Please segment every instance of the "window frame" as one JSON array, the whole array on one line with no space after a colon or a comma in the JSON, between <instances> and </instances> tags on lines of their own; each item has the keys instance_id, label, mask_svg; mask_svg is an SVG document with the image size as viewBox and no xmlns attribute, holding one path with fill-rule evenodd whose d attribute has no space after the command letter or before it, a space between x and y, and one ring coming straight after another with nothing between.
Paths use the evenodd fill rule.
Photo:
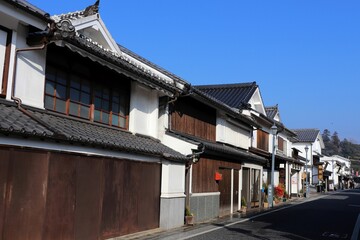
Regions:
<instances>
[{"instance_id":1,"label":"window frame","mask_svg":"<svg viewBox=\"0 0 360 240\"><path fill-rule=\"evenodd\" d=\"M0 80L1 82L0 97L6 97L6 94L8 85L8 81L10 64L11 49L12 37L12 30L9 29L1 25L0 26L0 30L6 32L7 34L5 50L4 59L4 65L3 67L0 71L2 70L3 72L2 80L1 78Z\"/></svg>"},{"instance_id":2,"label":"window frame","mask_svg":"<svg viewBox=\"0 0 360 240\"><path fill-rule=\"evenodd\" d=\"M119 85L113 85L108 82L104 83L100 83L97 80L98 75L84 74L78 72L80 71L75 71L70 67L56 66L56 63L47 63L45 78L44 101L45 109L55 112L78 118L90 120L90 121L127 130L129 125L130 90L130 82L125 83L125 89ZM109 111L105 110L109 115L107 122L95 120L95 111L100 109L96 107L95 98L96 100L96 86L101 86L102 89L106 88L110 91L109 95L108 106ZM47 92L47 84L50 82L57 83L57 77L59 72L66 73L62 76L65 76L66 84L66 93L65 98L59 98L56 94L56 84L54 86L53 94ZM89 94L89 104L81 102L82 85L83 81L88 81L89 91L84 94ZM56 105L57 99L65 102L65 111L60 111L56 109ZM77 91L80 93L79 98L80 101L71 100L71 90ZM89 107L89 113L87 117L81 116L81 106ZM71 85L71 81L76 78L80 79L80 88L77 88ZM78 104L78 114L71 114L71 104ZM119 101L115 103L112 101L113 97L113 91L118 90L118 94ZM117 125L114 125L112 119L113 114L119 118ZM47 108L47 97L51 97L54 102ZM114 112L112 107L116 103L120 112ZM55 80L49 78L50 74L54 76ZM121 109L125 109L124 114L121 114ZM125 100L122 104L121 99ZM63 86L65 84L59 84Z\"/></svg>"}]
</instances>

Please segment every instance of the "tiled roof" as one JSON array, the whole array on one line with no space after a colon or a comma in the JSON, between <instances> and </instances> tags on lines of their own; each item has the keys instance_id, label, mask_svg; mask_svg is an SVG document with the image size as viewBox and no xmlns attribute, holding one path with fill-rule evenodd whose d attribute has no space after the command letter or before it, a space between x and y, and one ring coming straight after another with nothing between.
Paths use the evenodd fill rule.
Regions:
<instances>
[{"instance_id":1,"label":"tiled roof","mask_svg":"<svg viewBox=\"0 0 360 240\"><path fill-rule=\"evenodd\" d=\"M145 68L137 64L124 54L120 55L102 48L96 44L91 42L90 39L85 38L82 36L73 36L75 37L65 39L67 43L63 44L74 52L77 52L82 55L85 55L94 61L97 61L110 67L117 71L125 72L127 71L132 74L135 74L141 78L142 83L156 89L161 90L166 90L171 92L182 91L178 87L178 85L168 81L164 79L160 76ZM191 85L182 80L176 79L174 80L180 83L186 85ZM96 57L92 57L93 53Z\"/></svg>"},{"instance_id":2,"label":"tiled roof","mask_svg":"<svg viewBox=\"0 0 360 240\"><path fill-rule=\"evenodd\" d=\"M191 89L192 95L194 98L206 104L210 104L213 108L221 109L226 112L233 117L243 122L252 126L259 127L260 125L253 119L245 115L239 113L239 109L237 108L232 108L223 102L222 102L211 95L210 95L203 91L196 88L197 87L192 87Z\"/></svg>"},{"instance_id":3,"label":"tiled roof","mask_svg":"<svg viewBox=\"0 0 360 240\"><path fill-rule=\"evenodd\" d=\"M100 124L92 123L91 122L45 111L38 111L33 109L29 109L24 112L20 110L13 104L0 100L0 132L7 134L15 134L23 136L47 138L61 141L88 145L90 147L102 147L119 151L166 158L170 160L181 161L188 160L185 156L162 144L157 140L150 137L139 135L135 135L126 131Z\"/></svg>"},{"instance_id":4,"label":"tiled roof","mask_svg":"<svg viewBox=\"0 0 360 240\"><path fill-rule=\"evenodd\" d=\"M290 130L297 134L297 137L296 135L297 142L307 142L312 143L310 142L315 142L319 134L320 130L316 129L294 129Z\"/></svg>"},{"instance_id":5,"label":"tiled roof","mask_svg":"<svg viewBox=\"0 0 360 240\"><path fill-rule=\"evenodd\" d=\"M265 107L266 114L268 118L273 119L274 119L274 116L275 118L277 111L278 113L278 106L276 105L277 106Z\"/></svg>"},{"instance_id":6,"label":"tiled roof","mask_svg":"<svg viewBox=\"0 0 360 240\"><path fill-rule=\"evenodd\" d=\"M118 44L117 45L121 51L119 52L109 49L94 41L90 38L76 31L75 36L68 37L64 38L69 42L74 43L83 47L87 47L84 50L95 53L102 58L104 57L111 60L112 62L121 63L138 74L146 75L146 78L155 80L169 86L174 89L175 89L181 85L189 85L189 83L172 73L166 70L144 58L138 55L126 48ZM56 22L60 22L64 20L73 20L80 19L86 17L90 15L97 14L97 10L89 12L87 9L94 7L93 5L85 9L86 10L72 12L66 14L56 15L50 17Z\"/></svg>"},{"instance_id":7,"label":"tiled roof","mask_svg":"<svg viewBox=\"0 0 360 240\"><path fill-rule=\"evenodd\" d=\"M170 72L156 64L144 58L130 50L123 46L119 44L117 44L121 51L125 53L143 63L147 65L168 76L177 80L178 81L183 83L184 84L188 84L187 81L186 81L178 76Z\"/></svg>"},{"instance_id":8,"label":"tiled roof","mask_svg":"<svg viewBox=\"0 0 360 240\"><path fill-rule=\"evenodd\" d=\"M210 85L201 85L193 86L196 88L215 98L231 107L239 109L245 104L247 104L254 93L257 87L256 81L251 83L228 84Z\"/></svg>"},{"instance_id":9,"label":"tiled roof","mask_svg":"<svg viewBox=\"0 0 360 240\"><path fill-rule=\"evenodd\" d=\"M50 21L50 15L44 11L28 2L29 1L21 0L5 0L5 1L14 6L39 18L46 21Z\"/></svg>"},{"instance_id":10,"label":"tiled roof","mask_svg":"<svg viewBox=\"0 0 360 240\"><path fill-rule=\"evenodd\" d=\"M204 147L203 151L206 153L221 156L225 160L234 160L238 162L249 162L254 163L263 164L267 163L267 159L264 158L243 149L242 149L222 143L218 142L213 142L197 137L182 133L172 131L168 131L168 134L173 135L186 141L188 141L194 144L197 144Z\"/></svg>"}]
</instances>

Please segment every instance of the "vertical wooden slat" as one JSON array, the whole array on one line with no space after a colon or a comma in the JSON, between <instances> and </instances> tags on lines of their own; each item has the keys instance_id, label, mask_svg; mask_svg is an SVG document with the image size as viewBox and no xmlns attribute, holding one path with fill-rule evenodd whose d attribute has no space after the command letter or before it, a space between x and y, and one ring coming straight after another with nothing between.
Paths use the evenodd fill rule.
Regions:
<instances>
[{"instance_id":1,"label":"vertical wooden slat","mask_svg":"<svg viewBox=\"0 0 360 240\"><path fill-rule=\"evenodd\" d=\"M178 99L173 107L173 111L171 115L171 128L174 130L206 139L212 141L216 141L216 110L198 102L193 99L189 98L187 99Z\"/></svg>"},{"instance_id":2,"label":"vertical wooden slat","mask_svg":"<svg viewBox=\"0 0 360 240\"><path fill-rule=\"evenodd\" d=\"M99 238L100 225L101 217L100 213L101 209L102 181L102 158L80 157L79 155L76 162L76 193L75 228L75 239L80 240L84 239L89 240L95 240Z\"/></svg>"},{"instance_id":3,"label":"vertical wooden slat","mask_svg":"<svg viewBox=\"0 0 360 240\"><path fill-rule=\"evenodd\" d=\"M22 239L41 239L42 228L43 228L47 186L48 166L48 157L46 153L37 153L17 150L12 152L10 157L11 167L9 171L9 189L7 197L8 204L7 202L6 216L3 233L4 239L9 239L13 240Z\"/></svg>"},{"instance_id":4,"label":"vertical wooden slat","mask_svg":"<svg viewBox=\"0 0 360 240\"><path fill-rule=\"evenodd\" d=\"M144 187L149 187L148 184L144 182L144 185L141 185L140 181L141 173L141 163L133 162L129 161L125 161L125 167L123 175L124 176L123 183L123 197L122 214L120 229L122 234L127 234L132 233L137 231L139 227L138 220L137 216L138 216L139 211L138 207L140 199L138 197L142 191Z\"/></svg>"},{"instance_id":5,"label":"vertical wooden slat","mask_svg":"<svg viewBox=\"0 0 360 240\"><path fill-rule=\"evenodd\" d=\"M141 168L141 179L140 186L143 186L139 192L138 190L138 199L142 199L146 198L146 201L139 201L138 211L137 218L138 216L139 231L144 230L151 229L159 227L160 197L160 164L142 163ZM141 184L141 182L146 182L146 185Z\"/></svg>"},{"instance_id":6,"label":"vertical wooden slat","mask_svg":"<svg viewBox=\"0 0 360 240\"><path fill-rule=\"evenodd\" d=\"M105 168L105 184L102 211L101 234L101 238L107 238L119 236L145 230L156 228L159 226L160 190L160 164L150 163L143 163L131 161L119 160L105 160L104 170Z\"/></svg>"},{"instance_id":7,"label":"vertical wooden slat","mask_svg":"<svg viewBox=\"0 0 360 240\"><path fill-rule=\"evenodd\" d=\"M124 206L123 199L123 195L122 191L123 187L124 161L120 160L116 160L106 159L104 162L104 187L102 207L101 233L101 238L108 238L116 236L121 235L120 229L121 214L121 210ZM130 181L129 179L126 181Z\"/></svg>"},{"instance_id":8,"label":"vertical wooden slat","mask_svg":"<svg viewBox=\"0 0 360 240\"><path fill-rule=\"evenodd\" d=\"M75 197L76 184L75 177L75 166L74 156L63 154L52 153L50 158L48 188L47 196L46 213L43 235L43 239L50 239L54 240L59 239L74 239Z\"/></svg>"},{"instance_id":9,"label":"vertical wooden slat","mask_svg":"<svg viewBox=\"0 0 360 240\"><path fill-rule=\"evenodd\" d=\"M229 169L219 169L219 170L222 175L222 179L223 180L219 181L220 203L220 216L230 215L231 201L231 170Z\"/></svg>"},{"instance_id":10,"label":"vertical wooden slat","mask_svg":"<svg viewBox=\"0 0 360 240\"><path fill-rule=\"evenodd\" d=\"M10 151L9 149L4 149L0 148L0 199L0 239L2 239L3 229L5 218L6 197L6 192L8 184L8 178Z\"/></svg>"}]
</instances>

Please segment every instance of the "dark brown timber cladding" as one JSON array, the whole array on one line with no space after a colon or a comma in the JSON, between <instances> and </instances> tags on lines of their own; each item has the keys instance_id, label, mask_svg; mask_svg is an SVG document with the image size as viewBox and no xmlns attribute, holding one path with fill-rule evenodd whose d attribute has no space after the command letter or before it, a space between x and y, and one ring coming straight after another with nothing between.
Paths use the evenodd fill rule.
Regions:
<instances>
[{"instance_id":1,"label":"dark brown timber cladding","mask_svg":"<svg viewBox=\"0 0 360 240\"><path fill-rule=\"evenodd\" d=\"M76 163L75 159L69 159L69 156L60 154L52 154L49 169L49 176L47 193L46 214L43 239L70 239L74 238L74 220L76 199Z\"/></svg>"},{"instance_id":2,"label":"dark brown timber cladding","mask_svg":"<svg viewBox=\"0 0 360 240\"><path fill-rule=\"evenodd\" d=\"M4 240L11 239L11 240L24 239L42 239L42 230L44 222L48 168L48 157L47 153L43 153L23 151L10 151L6 197L6 202L5 217L2 236Z\"/></svg>"},{"instance_id":3,"label":"dark brown timber cladding","mask_svg":"<svg viewBox=\"0 0 360 240\"><path fill-rule=\"evenodd\" d=\"M184 133L198 137L212 141L216 141L216 110L209 107L190 98L182 98L178 99L172 107L171 122L171 129Z\"/></svg>"},{"instance_id":4,"label":"dark brown timber cladding","mask_svg":"<svg viewBox=\"0 0 360 240\"><path fill-rule=\"evenodd\" d=\"M2 235L3 231L4 222L5 214L6 194L8 178L8 168L9 164L10 152L2 149L0 149L0 199L0 239L3 239Z\"/></svg>"},{"instance_id":5,"label":"dark brown timber cladding","mask_svg":"<svg viewBox=\"0 0 360 240\"><path fill-rule=\"evenodd\" d=\"M192 192L194 193L219 192L219 184L215 180L214 176L216 171L220 171L220 168L237 169L237 170L241 169L241 164L237 163L222 161L217 159L205 158L201 158L196 164L192 165Z\"/></svg>"},{"instance_id":6,"label":"dark brown timber cladding","mask_svg":"<svg viewBox=\"0 0 360 240\"><path fill-rule=\"evenodd\" d=\"M266 132L261 130L257 130L257 148L267 151L269 150L269 133Z\"/></svg>"},{"instance_id":7,"label":"dark brown timber cladding","mask_svg":"<svg viewBox=\"0 0 360 240\"><path fill-rule=\"evenodd\" d=\"M222 175L222 179L223 180L219 181L220 202L220 216L230 215L231 201L231 169L224 168L220 168L219 171Z\"/></svg>"},{"instance_id":8,"label":"dark brown timber cladding","mask_svg":"<svg viewBox=\"0 0 360 240\"><path fill-rule=\"evenodd\" d=\"M0 148L0 239L56 239L103 239L155 228L159 227L160 189L160 179L161 169L159 163L147 163L124 160L46 152L41 152L12 148Z\"/></svg>"}]
</instances>

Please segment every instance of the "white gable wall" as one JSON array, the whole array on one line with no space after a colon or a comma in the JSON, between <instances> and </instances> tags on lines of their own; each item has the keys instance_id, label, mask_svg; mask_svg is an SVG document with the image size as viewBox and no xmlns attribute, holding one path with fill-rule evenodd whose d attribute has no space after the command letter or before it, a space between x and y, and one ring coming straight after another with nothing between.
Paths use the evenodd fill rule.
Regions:
<instances>
[{"instance_id":1,"label":"white gable wall","mask_svg":"<svg viewBox=\"0 0 360 240\"><path fill-rule=\"evenodd\" d=\"M88 37L102 46L107 49L109 49L115 52L120 53L120 50L116 43L111 36L105 25L101 19L98 14L97 14L86 17L74 20L72 20L72 23L77 31Z\"/></svg>"},{"instance_id":2,"label":"white gable wall","mask_svg":"<svg viewBox=\"0 0 360 240\"><path fill-rule=\"evenodd\" d=\"M261 96L259 88L257 88L254 93L250 100L249 99L249 104L251 104L251 108L265 115L266 115L266 113L263 102Z\"/></svg>"}]
</instances>

